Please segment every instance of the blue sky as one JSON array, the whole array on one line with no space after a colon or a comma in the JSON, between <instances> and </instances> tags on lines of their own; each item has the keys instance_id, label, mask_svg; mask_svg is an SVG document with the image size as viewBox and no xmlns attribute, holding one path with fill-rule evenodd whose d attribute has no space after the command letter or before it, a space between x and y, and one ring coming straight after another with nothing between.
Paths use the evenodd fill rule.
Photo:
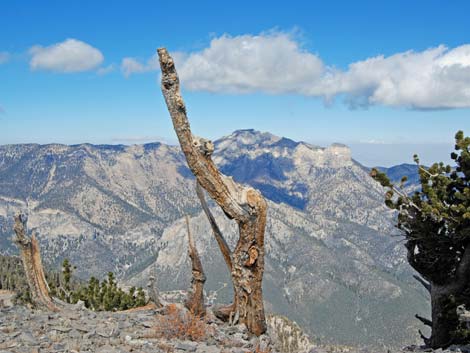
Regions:
<instances>
[{"instance_id":1,"label":"blue sky","mask_svg":"<svg viewBox=\"0 0 470 353\"><path fill-rule=\"evenodd\" d=\"M460 129L470 134L470 2L466 1L255 1L13 1L3 0L0 5L0 144L36 142L41 143L138 143L161 139L174 142L174 133L158 84L158 67L153 56L157 47L166 46L176 57L193 130L199 135L215 139L241 128L252 128L322 145L338 141L351 145L355 158L367 165L378 164L387 165L409 161L413 152L420 152L425 162L446 158L451 149L453 134Z\"/></svg>"}]
</instances>

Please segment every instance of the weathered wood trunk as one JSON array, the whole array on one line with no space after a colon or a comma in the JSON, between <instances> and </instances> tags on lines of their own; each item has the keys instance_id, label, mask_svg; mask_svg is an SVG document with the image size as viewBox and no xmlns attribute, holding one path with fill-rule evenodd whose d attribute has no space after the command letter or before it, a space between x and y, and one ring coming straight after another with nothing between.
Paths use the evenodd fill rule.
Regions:
<instances>
[{"instance_id":1,"label":"weathered wood trunk","mask_svg":"<svg viewBox=\"0 0 470 353\"><path fill-rule=\"evenodd\" d=\"M33 305L39 308L46 309L53 311L58 311L59 309L53 302L49 294L49 289L44 272L41 258L39 245L34 233L32 234L31 238L27 236L27 226L25 216L19 215L15 217L14 230L16 234L15 242L18 244L23 265L30 290L31 298Z\"/></svg>"},{"instance_id":2,"label":"weathered wood trunk","mask_svg":"<svg viewBox=\"0 0 470 353\"><path fill-rule=\"evenodd\" d=\"M191 288L188 293L188 297L185 303L185 305L192 314L196 316L204 316L206 312L204 304L204 284L206 279L197 249L193 238L191 232L190 227L189 218L190 217L186 216L186 220L188 240L188 253L191 260L192 266L192 273Z\"/></svg>"},{"instance_id":3,"label":"weathered wood trunk","mask_svg":"<svg viewBox=\"0 0 470 353\"><path fill-rule=\"evenodd\" d=\"M158 52L162 74L162 91L180 144L187 161L189 167L199 183L222 209L229 218L236 220L239 226L239 239L232 256L232 280L234 285L235 297L230 316L245 324L250 332L260 335L266 331L266 326L262 292L262 281L264 269L264 238L267 208L267 204L260 192L250 187L244 186L234 182L232 178L224 176L217 168L211 158L214 147L212 142L192 135L186 112L186 107L180 93L179 81L173 60L165 48L159 48ZM224 253L224 259L228 260Z\"/></svg>"},{"instance_id":4,"label":"weathered wood trunk","mask_svg":"<svg viewBox=\"0 0 470 353\"><path fill-rule=\"evenodd\" d=\"M259 235L264 233L266 217L266 205L262 212L265 214L251 222L241 223L239 225L240 239L233 253L233 266L232 275L234 283L235 299L235 316L239 317L239 321L246 324L250 331L258 335L262 334L266 331L265 316L262 291L262 283L264 267L264 237ZM264 200L260 199L257 201L265 204Z\"/></svg>"}]
</instances>

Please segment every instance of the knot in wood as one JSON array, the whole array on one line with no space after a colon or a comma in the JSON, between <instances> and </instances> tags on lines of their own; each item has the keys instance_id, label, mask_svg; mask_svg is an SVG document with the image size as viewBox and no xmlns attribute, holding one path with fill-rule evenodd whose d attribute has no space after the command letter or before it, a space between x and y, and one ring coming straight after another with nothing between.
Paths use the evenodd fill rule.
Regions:
<instances>
[{"instance_id":1,"label":"knot in wood","mask_svg":"<svg viewBox=\"0 0 470 353\"><path fill-rule=\"evenodd\" d=\"M175 101L177 105L178 108L183 111L186 111L185 104L183 99L179 93L175 94Z\"/></svg>"},{"instance_id":2,"label":"knot in wood","mask_svg":"<svg viewBox=\"0 0 470 353\"><path fill-rule=\"evenodd\" d=\"M167 78L163 78L162 81L162 86L167 90L168 90L173 86L174 82L171 80Z\"/></svg>"},{"instance_id":3,"label":"knot in wood","mask_svg":"<svg viewBox=\"0 0 470 353\"><path fill-rule=\"evenodd\" d=\"M243 252L240 254L240 258L242 262L246 265L247 264L249 260L249 256L248 252Z\"/></svg>"},{"instance_id":4,"label":"knot in wood","mask_svg":"<svg viewBox=\"0 0 470 353\"><path fill-rule=\"evenodd\" d=\"M16 239L14 239L14 243L15 243L21 246L25 247L29 247L31 244L31 240L29 238L25 237L18 237L18 235Z\"/></svg>"},{"instance_id":5,"label":"knot in wood","mask_svg":"<svg viewBox=\"0 0 470 353\"><path fill-rule=\"evenodd\" d=\"M456 309L456 313L457 313L459 321L467 323L467 326L470 322L470 311L467 311L465 307L465 305L458 305Z\"/></svg>"},{"instance_id":6,"label":"knot in wood","mask_svg":"<svg viewBox=\"0 0 470 353\"><path fill-rule=\"evenodd\" d=\"M193 146L199 150L199 152L205 156L211 156L214 150L214 145L212 141L207 139L205 139L194 135L192 136L193 142Z\"/></svg>"},{"instance_id":7,"label":"knot in wood","mask_svg":"<svg viewBox=\"0 0 470 353\"><path fill-rule=\"evenodd\" d=\"M250 188L246 193L246 199L247 203L250 207L255 208L258 204L259 198L260 196L258 192L254 189Z\"/></svg>"},{"instance_id":8,"label":"knot in wood","mask_svg":"<svg viewBox=\"0 0 470 353\"><path fill-rule=\"evenodd\" d=\"M200 282L204 283L206 280L206 276L202 273L201 273L198 271L193 271L193 277L194 281Z\"/></svg>"},{"instance_id":9,"label":"knot in wood","mask_svg":"<svg viewBox=\"0 0 470 353\"><path fill-rule=\"evenodd\" d=\"M245 266L250 267L254 265L259 255L259 253L258 249L254 246L252 246L248 251L247 257L247 261L245 262Z\"/></svg>"}]
</instances>

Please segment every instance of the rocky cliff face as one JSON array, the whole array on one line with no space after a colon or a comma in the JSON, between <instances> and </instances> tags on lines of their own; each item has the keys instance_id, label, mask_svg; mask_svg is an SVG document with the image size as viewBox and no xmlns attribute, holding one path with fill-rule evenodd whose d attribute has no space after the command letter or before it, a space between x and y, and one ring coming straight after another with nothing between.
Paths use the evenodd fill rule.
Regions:
<instances>
[{"instance_id":1,"label":"rocky cliff face","mask_svg":"<svg viewBox=\"0 0 470 353\"><path fill-rule=\"evenodd\" d=\"M267 262L265 288L268 309L293 318L317 337L348 343L400 344L415 339L413 314L427 311L426 299L410 282L411 276L398 238L393 238L392 215L383 205L383 190L369 177L366 169L352 159L348 147L337 144L323 148L251 130L240 130L215 142L214 160L224 173L231 175L238 181L259 188L269 201L269 215L267 232ZM209 278L207 290L221 288L221 282L228 282L228 275L194 193L194 181L178 148L161 144L149 144L141 146L43 145L0 146L0 248L3 253L14 251L10 241L13 214L19 210L28 210L30 227L38 229L44 256L48 263L57 266L66 256L76 265L83 277L112 270L132 283L145 284L148 273L156 267L161 289L184 289L188 287L189 273L183 219L184 214L191 214L191 223ZM236 239L236 228L216 207L214 211L222 229L233 246ZM218 292L219 300L230 300L230 287Z\"/></svg>"},{"instance_id":2,"label":"rocky cliff face","mask_svg":"<svg viewBox=\"0 0 470 353\"><path fill-rule=\"evenodd\" d=\"M73 146L51 145L17 145L0 147L0 244L6 250L11 232L12 214L20 209L29 213L29 226L38 230L46 259L56 264L67 256L80 266L83 275L87 277L91 273L103 273L110 270L120 272L142 259L134 255L140 253L144 259L150 254L149 247L159 236L166 226L187 212L194 212L196 206L193 184L178 148L157 143L140 146L102 146L80 145Z\"/></svg>"}]
</instances>

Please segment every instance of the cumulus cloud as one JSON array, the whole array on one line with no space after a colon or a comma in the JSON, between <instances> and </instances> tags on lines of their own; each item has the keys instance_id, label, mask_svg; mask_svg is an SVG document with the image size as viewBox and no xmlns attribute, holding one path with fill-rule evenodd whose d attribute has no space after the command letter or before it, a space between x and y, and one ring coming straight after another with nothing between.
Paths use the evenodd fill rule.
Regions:
<instances>
[{"instance_id":1,"label":"cumulus cloud","mask_svg":"<svg viewBox=\"0 0 470 353\"><path fill-rule=\"evenodd\" d=\"M470 107L470 45L464 45L451 49L441 46L418 52L410 51L389 56L390 57L378 56L350 64L346 71L329 70L320 81L313 84L308 95L323 96L329 99L343 93L351 106L362 105L373 105L378 104L397 107L402 106L417 109L433 109Z\"/></svg>"},{"instance_id":2,"label":"cumulus cloud","mask_svg":"<svg viewBox=\"0 0 470 353\"><path fill-rule=\"evenodd\" d=\"M0 64L3 64L9 61L10 59L10 54L8 52L2 51L4 52L0 52Z\"/></svg>"},{"instance_id":3,"label":"cumulus cloud","mask_svg":"<svg viewBox=\"0 0 470 353\"><path fill-rule=\"evenodd\" d=\"M67 73L86 71L91 70L97 67L103 62L104 58L103 54L97 49L86 43L75 39L66 39L68 40L45 47L37 45L32 47L29 51L31 55L30 66L32 70L44 70Z\"/></svg>"},{"instance_id":4,"label":"cumulus cloud","mask_svg":"<svg viewBox=\"0 0 470 353\"><path fill-rule=\"evenodd\" d=\"M190 90L223 93L240 93L263 92L274 94L282 94L291 93L314 97L321 97L327 102L331 102L339 96L352 108L379 105L417 109L437 109L470 108L470 45L464 45L454 48L448 48L442 45L422 51L407 51L388 56L381 55L354 62L343 70L323 62L317 54L305 50L291 34L280 32L271 32L258 35L223 36L213 39L208 47L198 52L184 53L179 52L173 53L180 78L185 88ZM158 59L155 55L145 62L129 57L122 60L121 69L126 77L132 74L155 71L159 69Z\"/></svg>"},{"instance_id":5,"label":"cumulus cloud","mask_svg":"<svg viewBox=\"0 0 470 353\"><path fill-rule=\"evenodd\" d=\"M201 90L215 92L243 93L261 91L272 93L306 93L312 83L320 79L325 69L321 59L316 55L303 50L300 46L289 34L281 33L274 33L254 36L246 35L233 37L225 35L212 40L208 49L188 55L179 67L179 72L185 87L191 90Z\"/></svg>"},{"instance_id":6,"label":"cumulus cloud","mask_svg":"<svg viewBox=\"0 0 470 353\"><path fill-rule=\"evenodd\" d=\"M137 58L127 57L122 59L121 66L121 70L126 78L133 74L140 73L155 71L159 69L159 63L157 53L144 63L140 62Z\"/></svg>"}]
</instances>

